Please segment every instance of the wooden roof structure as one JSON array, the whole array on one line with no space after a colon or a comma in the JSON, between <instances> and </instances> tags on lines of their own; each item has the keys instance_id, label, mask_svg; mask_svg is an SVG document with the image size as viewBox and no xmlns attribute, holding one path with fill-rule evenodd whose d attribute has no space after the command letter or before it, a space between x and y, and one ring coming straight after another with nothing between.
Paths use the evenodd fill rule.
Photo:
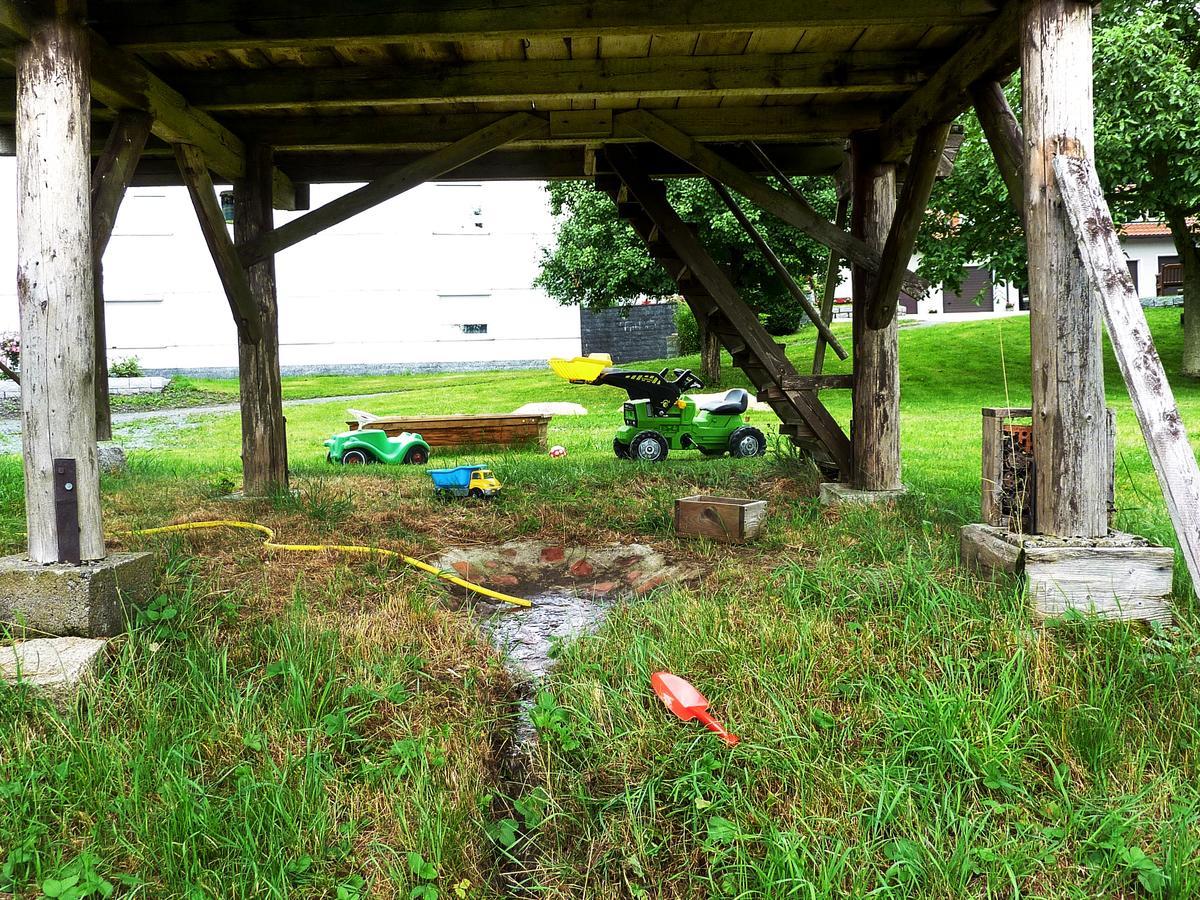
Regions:
<instances>
[{"instance_id":1,"label":"wooden roof structure","mask_svg":"<svg viewBox=\"0 0 1200 900\"><path fill-rule=\"evenodd\" d=\"M288 183L368 181L522 111L537 117L533 128L437 177L470 179L581 178L594 174L594 150L606 143L640 143L652 174L686 174L690 166L658 148L621 116L631 110L648 110L683 133L759 169L735 144L748 140L770 145L771 157L789 174L830 174L842 163L845 140L854 133L877 132L887 159L903 160L921 124L933 118L950 119L968 105L967 86L985 76L1007 75L1017 66L1017 4L992 0L914 0L899 5L871 0L657 0L420 0L402 5L363 0L180 0L92 0L86 9L92 42L92 85L97 155L115 109L142 109L156 119L134 183L180 183L170 145L183 141L199 146L217 176L230 181L243 171L244 147L261 142L274 148L278 175L276 206L295 207ZM14 86L0 68L0 127L14 115ZM20 20L0 14L0 49L23 38Z\"/></svg>"}]
</instances>

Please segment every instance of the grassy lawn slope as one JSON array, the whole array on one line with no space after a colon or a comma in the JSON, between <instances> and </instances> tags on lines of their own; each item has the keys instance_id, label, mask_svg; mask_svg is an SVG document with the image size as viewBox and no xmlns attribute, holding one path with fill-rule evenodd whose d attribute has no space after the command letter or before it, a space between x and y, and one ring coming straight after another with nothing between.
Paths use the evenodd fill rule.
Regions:
<instances>
[{"instance_id":1,"label":"grassy lawn slope","mask_svg":"<svg viewBox=\"0 0 1200 900\"><path fill-rule=\"evenodd\" d=\"M487 460L507 486L495 503L437 503L420 468L327 466L320 440L345 426L343 400L288 408L289 453L299 494L236 504L219 498L239 483L237 414L197 417L103 483L111 544L156 551L163 569L159 596L127 636L113 643L107 669L79 709L61 713L19 690L0 688L0 895L75 897L589 898L1032 897L1184 897L1200 895L1200 616L1181 560L1175 569L1176 626L1105 625L1081 618L1036 624L1013 582L982 583L957 570L957 527L978 517L981 406L1029 403L1028 322L1023 317L901 330L904 479L912 493L893 509L823 510L812 469L781 444L760 461L705 460L685 452L656 467L614 460L610 447L623 393L565 384L547 371L285 379L286 399L390 393L357 405L381 413L505 412L534 399L579 401L591 414L553 419L550 439L569 450L562 460L537 452L435 456L434 464ZM470 617L471 600L410 569L366 559L269 554L247 533L199 532L145 539L118 533L126 529L213 518L246 518L272 526L289 543L376 543L429 559L442 549L528 537L576 548L639 540L703 568L705 576L617 606L598 632L561 647L558 667L531 700L539 740L527 766L514 772L508 747L522 696ZM1108 396L1118 420L1117 526L1172 544L1170 524L1115 363L1108 357ZM769 499L764 536L746 548L675 539L671 521L673 498L700 492ZM693 680L742 743L731 751L707 733L669 718L649 690L649 673L663 667ZM0 538L7 553L21 550L23 522L20 461L0 459ZM1176 310L1149 311L1168 373L1177 369L1182 340ZM1173 384L1193 440L1200 436L1200 383ZM813 337L789 338L789 354L807 371ZM849 412L848 391L826 395L843 423ZM230 382L196 380L195 389L229 396Z\"/></svg>"}]
</instances>

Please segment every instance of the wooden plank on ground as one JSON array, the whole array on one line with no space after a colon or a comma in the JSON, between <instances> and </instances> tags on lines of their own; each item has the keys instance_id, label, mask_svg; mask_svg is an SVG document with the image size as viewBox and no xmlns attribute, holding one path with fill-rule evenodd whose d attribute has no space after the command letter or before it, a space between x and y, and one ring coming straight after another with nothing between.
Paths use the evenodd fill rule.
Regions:
<instances>
[{"instance_id":1,"label":"wooden plank on ground","mask_svg":"<svg viewBox=\"0 0 1200 900\"><path fill-rule=\"evenodd\" d=\"M520 111L488 126L448 146L433 152L348 194L343 195L304 215L265 233L259 238L240 247L239 251L243 264L249 265L299 242L497 148L522 135L545 127L545 119Z\"/></svg>"},{"instance_id":2,"label":"wooden plank on ground","mask_svg":"<svg viewBox=\"0 0 1200 900\"><path fill-rule=\"evenodd\" d=\"M232 240L201 150L189 144L176 144L175 149L178 164L182 178L189 191L199 223L238 328L240 340L244 342L258 342L262 336L258 306Z\"/></svg>"},{"instance_id":3,"label":"wooden plank on ground","mask_svg":"<svg viewBox=\"0 0 1200 900\"><path fill-rule=\"evenodd\" d=\"M1127 386L1145 440L1197 595L1200 595L1200 470L1130 275L1119 239L1092 160L1058 155L1054 160L1054 169L1083 262L1101 301L1112 347Z\"/></svg>"},{"instance_id":4,"label":"wooden plank on ground","mask_svg":"<svg viewBox=\"0 0 1200 900\"><path fill-rule=\"evenodd\" d=\"M836 249L841 256L874 273L879 271L881 257L861 240L839 229L823 217L803 199L772 187L739 167L721 155L668 124L661 118L645 110L631 110L617 116L614 122L626 124L706 175L719 181L784 221L796 227L825 246ZM905 288L911 296L924 296L929 285L913 273L906 273Z\"/></svg>"}]
</instances>

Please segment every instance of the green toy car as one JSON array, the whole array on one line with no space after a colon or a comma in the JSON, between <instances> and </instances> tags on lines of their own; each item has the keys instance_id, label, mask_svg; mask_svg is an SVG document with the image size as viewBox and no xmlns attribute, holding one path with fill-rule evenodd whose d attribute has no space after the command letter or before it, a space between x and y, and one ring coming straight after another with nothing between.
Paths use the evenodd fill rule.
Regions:
<instances>
[{"instance_id":1,"label":"green toy car","mask_svg":"<svg viewBox=\"0 0 1200 900\"><path fill-rule=\"evenodd\" d=\"M575 383L601 384L623 388L631 399L623 405L624 424L618 429L613 442L614 453L621 458L657 462L665 460L671 450L696 449L706 456L720 456L728 453L737 459L764 455L767 444L763 432L746 423L744 417L749 405L749 394L743 389L732 389L721 398L699 404L683 391L703 387L702 382L689 370L629 371L612 368L607 357L589 357L572 360L550 360L553 371Z\"/></svg>"},{"instance_id":2,"label":"green toy car","mask_svg":"<svg viewBox=\"0 0 1200 900\"><path fill-rule=\"evenodd\" d=\"M337 434L323 442L328 449L327 458L329 462L350 465L381 463L425 464L429 460L430 447L419 434L404 432L390 438L382 429L361 429Z\"/></svg>"}]
</instances>

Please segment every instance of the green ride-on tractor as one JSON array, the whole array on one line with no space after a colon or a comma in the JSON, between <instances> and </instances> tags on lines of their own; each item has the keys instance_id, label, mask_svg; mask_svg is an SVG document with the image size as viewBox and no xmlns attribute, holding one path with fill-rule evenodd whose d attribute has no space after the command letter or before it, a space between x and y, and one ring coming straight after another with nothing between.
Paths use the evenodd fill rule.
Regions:
<instances>
[{"instance_id":1,"label":"green ride-on tractor","mask_svg":"<svg viewBox=\"0 0 1200 900\"><path fill-rule=\"evenodd\" d=\"M731 389L722 398L700 403L683 392L703 387L702 383L690 370L630 371L614 368L606 354L569 360L552 359L549 364L557 374L571 382L620 387L630 398L623 406L624 423L614 436L613 449L619 458L657 462L665 460L671 450L696 449L709 458L728 454L736 458L760 456L766 452L766 439L761 430L745 423L744 415L749 405L749 394L743 389Z\"/></svg>"},{"instance_id":2,"label":"green ride-on tractor","mask_svg":"<svg viewBox=\"0 0 1200 900\"><path fill-rule=\"evenodd\" d=\"M347 465L358 465L376 463L424 464L429 461L430 447L419 434L404 432L390 438L382 429L361 429L337 434L323 442L328 449L327 458L329 462Z\"/></svg>"}]
</instances>

